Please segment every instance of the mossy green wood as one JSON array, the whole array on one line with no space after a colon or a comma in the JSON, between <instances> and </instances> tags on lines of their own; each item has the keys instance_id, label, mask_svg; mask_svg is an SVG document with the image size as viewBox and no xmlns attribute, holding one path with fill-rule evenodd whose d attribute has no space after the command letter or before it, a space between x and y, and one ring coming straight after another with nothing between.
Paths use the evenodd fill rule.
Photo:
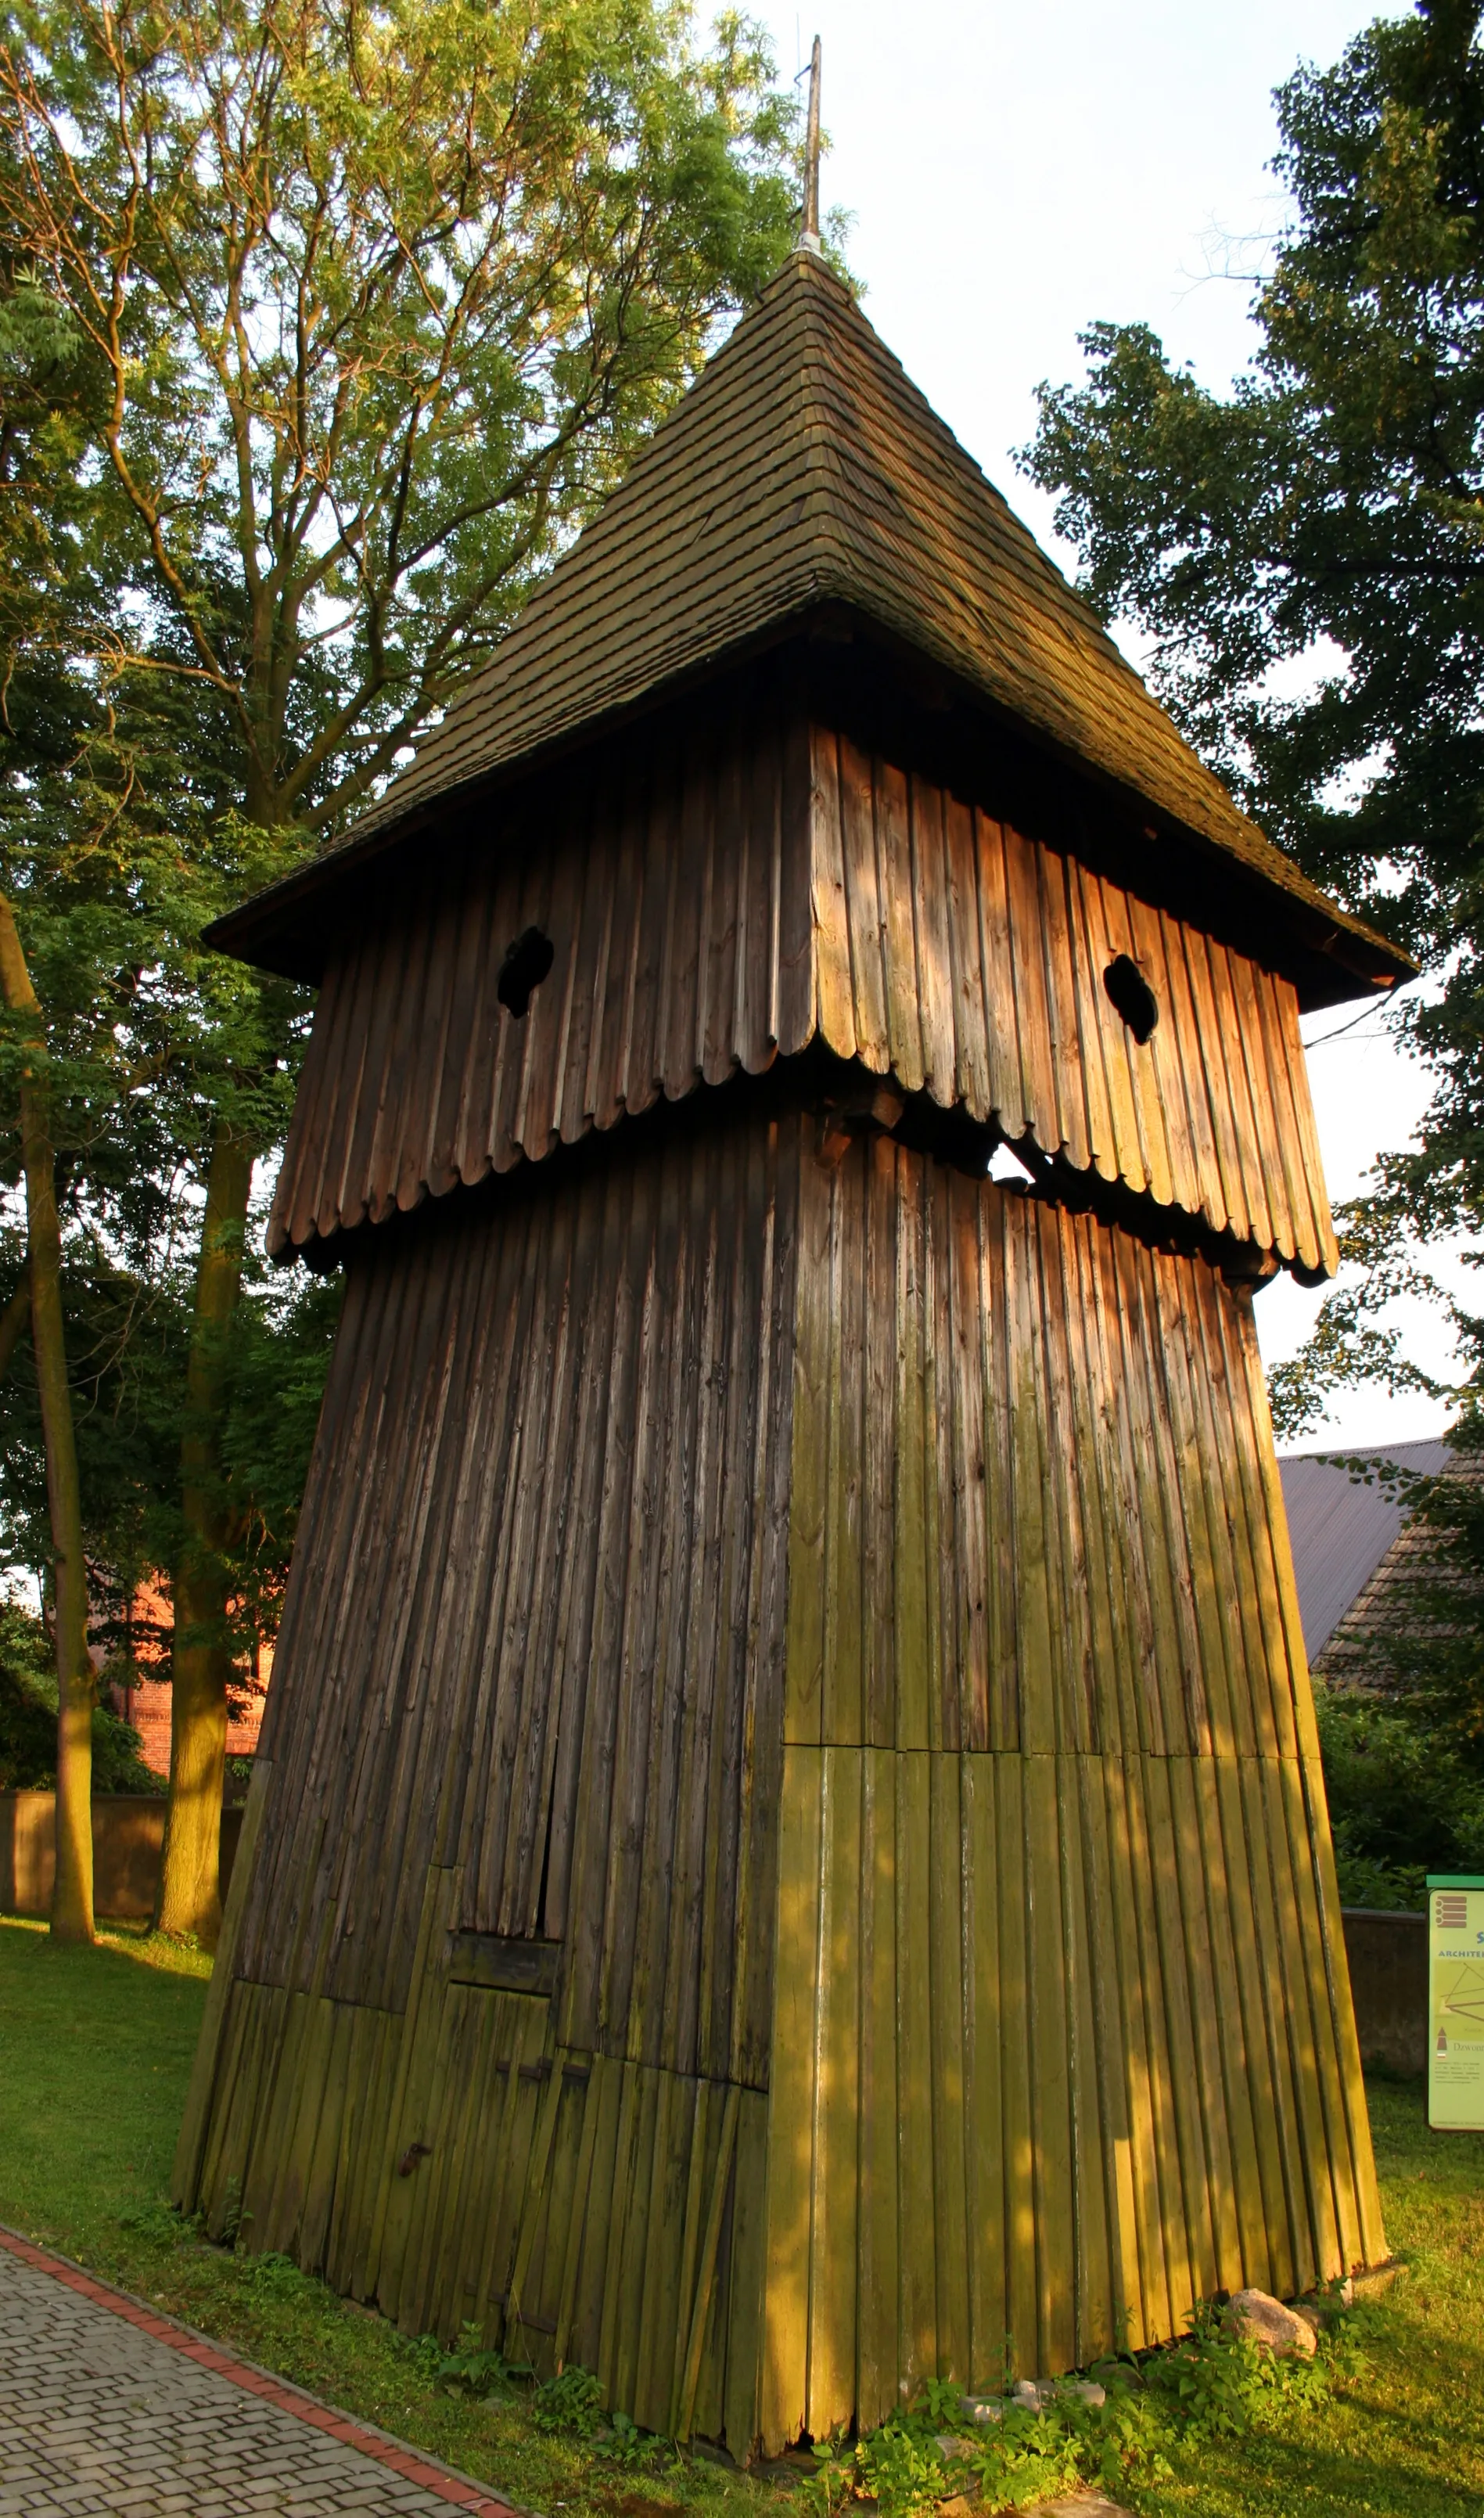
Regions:
<instances>
[{"instance_id":1,"label":"mossy green wood","mask_svg":"<svg viewBox=\"0 0 1484 2518\"><path fill-rule=\"evenodd\" d=\"M1381 2249L1343 1975L1336 1974L1332 1865L1248 1298L1201 1259L1158 1255L1116 1228L954 1173L882 1138L842 1138L804 1113L735 1119L733 1151L697 1148L690 1188L650 1179L675 1152L636 1152L627 1175L528 1193L593 1205L526 1245L572 1289L548 1338L539 1281L454 1233L440 1320L396 1368L472 1390L465 1417L426 1412L410 1455L388 1410L360 1517L336 1513L331 1543L367 1568L395 1547L400 1475L425 1499L450 1475L480 1506L441 1503L459 1582L510 1562L517 1519L575 1621L585 1581L605 1595L582 1630L600 1658L631 1633L656 1670L650 1731L632 1665L602 1772L577 1791L572 1946L629 2005L574 2043L572 2005L451 1981L448 1956L473 1874L435 1859L403 1897L405 1974L347 1980L333 1903L309 1894L326 1821L307 1814L288 1929L276 1981L251 1980L226 1952L182 2152L181 2198L315 2267L414 2330L454 2335L469 2318L509 2351L595 2366L613 2404L654 2428L720 2432L740 2452L883 2416L925 2375L997 2385L1005 2363L1036 2373L1177 2331L1195 2299L1249 2279L1290 2292ZM643 1835L670 1741L693 1761L721 1715L688 1712L700 1638L726 1649L737 1620L746 1644L731 1732L744 1799L725 1804L714 1769L688 1838ZM675 1922L694 1877L735 1888L739 1957L718 2071L675 2068L689 1999ZM565 1572L552 1486L596 1423L594 1400L539 1386L577 1364L580 1305L629 1360L602 1470L584 1468L590 1574ZM548 1462L502 1493L484 1474L485 1419L526 1375ZM671 1516L688 1492L704 1498L696 1537L657 1554L634 1541L641 1493ZM772 1398L718 1268L728 1246L751 1249L744 1316L761 1325ZM363 1310L364 1368L404 1338L388 1267L386 1307ZM714 1486L769 1500L730 1554ZM467 1373L457 1346L505 1281L524 1326L485 1319ZM630 1880L649 1923L614 1939L601 1911ZM676 1362L688 1338L715 1417L673 1431L696 1392ZM270 1838L260 1835L229 1917L237 1949ZM407 1635L453 1631L433 1606L397 1607ZM332 1390L325 1420L332 1445L366 1435ZM650 1848L615 1870L604 1817ZM664 1590L689 1548L700 1609ZM415 1772L416 1741L388 1739L399 1772ZM687 1270L718 1291L688 1313ZM279 1762L255 1787L267 1826Z\"/></svg>"}]
</instances>

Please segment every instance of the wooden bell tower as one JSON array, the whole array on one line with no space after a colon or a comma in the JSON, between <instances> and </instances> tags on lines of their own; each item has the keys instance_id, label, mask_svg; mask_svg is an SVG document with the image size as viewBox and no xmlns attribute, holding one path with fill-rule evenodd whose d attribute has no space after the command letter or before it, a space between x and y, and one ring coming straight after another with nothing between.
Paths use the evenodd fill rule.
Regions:
<instances>
[{"instance_id":1,"label":"wooden bell tower","mask_svg":"<svg viewBox=\"0 0 1484 2518\"><path fill-rule=\"evenodd\" d=\"M1406 966L1309 886L1237 810L811 250L795 253L408 769L343 847L222 924L226 948L320 988L271 1233L278 1256L345 1270L346 1294L225 1936L177 2168L178 2199L276 2247L416 2332L474 2321L524 2357L586 2365L640 2424L752 2451L884 2415L926 2374L996 2384L1008 2333L1022 2373L1176 2333L1194 2300L1250 2282L1289 2294L1383 2252L1317 1747L1251 1307L1265 1277L1335 1266L1297 1016L1384 986Z\"/></svg>"}]
</instances>

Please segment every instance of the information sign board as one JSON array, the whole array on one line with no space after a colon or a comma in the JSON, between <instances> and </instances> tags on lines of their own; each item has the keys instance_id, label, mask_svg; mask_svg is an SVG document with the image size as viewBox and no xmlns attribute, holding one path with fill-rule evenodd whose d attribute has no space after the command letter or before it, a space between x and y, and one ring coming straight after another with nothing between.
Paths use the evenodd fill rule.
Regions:
<instances>
[{"instance_id":1,"label":"information sign board","mask_svg":"<svg viewBox=\"0 0 1484 2518\"><path fill-rule=\"evenodd\" d=\"M1436 2130L1484 2130L1484 1877L1428 1876L1427 1883L1429 1970L1428 2078L1428 2122Z\"/></svg>"}]
</instances>

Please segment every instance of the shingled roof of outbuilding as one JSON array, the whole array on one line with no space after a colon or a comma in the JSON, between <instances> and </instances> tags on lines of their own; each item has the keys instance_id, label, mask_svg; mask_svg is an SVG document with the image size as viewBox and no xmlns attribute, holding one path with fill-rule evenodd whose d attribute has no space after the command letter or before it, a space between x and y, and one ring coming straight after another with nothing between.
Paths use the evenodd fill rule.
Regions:
<instances>
[{"instance_id":1,"label":"shingled roof of outbuilding","mask_svg":"<svg viewBox=\"0 0 1484 2518\"><path fill-rule=\"evenodd\" d=\"M933 660L1007 719L1123 788L1348 933L1375 977L1403 977L1411 967L1384 938L1338 909L1241 812L1222 784L1197 758L1096 619L943 422L824 261L796 251L539 588L492 659L471 677L406 767L332 851L338 857L476 791L492 776L657 698L669 687L781 634L825 607L841 608ZM313 881L313 867L250 905L249 917Z\"/></svg>"}]
</instances>

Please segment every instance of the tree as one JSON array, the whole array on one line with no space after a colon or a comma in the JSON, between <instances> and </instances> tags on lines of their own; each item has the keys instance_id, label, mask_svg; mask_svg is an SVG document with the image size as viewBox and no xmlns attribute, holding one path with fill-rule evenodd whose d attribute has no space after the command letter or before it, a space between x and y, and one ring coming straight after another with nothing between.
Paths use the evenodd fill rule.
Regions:
<instances>
[{"instance_id":1,"label":"tree","mask_svg":"<svg viewBox=\"0 0 1484 2518\"><path fill-rule=\"evenodd\" d=\"M126 595L69 630L98 691L126 716L162 685L191 701L216 849L260 880L290 867L371 795L471 665L492 650L542 567L697 368L719 315L756 292L786 250L793 212L792 102L772 91L766 52L739 20L723 19L709 53L694 48L686 11L661 0L388 0L363 11L314 0L26 0L0 13L0 240L104 389L85 405L78 477L110 500L110 552L130 551ZM253 1160L274 1140L298 998L237 974L234 1004L199 1064L195 1174L205 1194L181 1471L184 1531L178 1568L176 1768L183 1788L168 1824L162 1921L210 1940L216 1932L215 1825L232 1573L213 1500L222 1483L218 1436Z\"/></svg>"},{"instance_id":2,"label":"tree","mask_svg":"<svg viewBox=\"0 0 1484 2518\"><path fill-rule=\"evenodd\" d=\"M87 1572L83 1547L80 1488L63 1320L61 1282L62 1248L44 1027L9 902L0 894L0 987L7 1011L16 1020L20 1058L19 1102L27 1232L27 1278L31 1332L42 1422L52 1548L50 1567L58 1689L55 1827L56 1856L51 1930L61 1940L92 1941L94 1934L91 1813L94 1680L87 1647Z\"/></svg>"},{"instance_id":3,"label":"tree","mask_svg":"<svg viewBox=\"0 0 1484 2518\"><path fill-rule=\"evenodd\" d=\"M1144 326L1096 325L1082 337L1091 371L1083 386L1044 387L1028 470L1058 497L1057 524L1081 551L1084 588L1105 618L1128 617L1154 640L1153 679L1195 744L1309 872L1420 957L1439 986L1404 1020L1436 1081L1420 1147L1382 1159L1375 1194L1341 1214L1341 1249L1358 1274L1329 1302L1307 1355L1274 1385L1279 1430L1298 1430L1338 1381L1420 1382L1383 1315L1392 1296L1425 1281L1425 1244L1450 1229L1477 1235L1484 1217L1484 56L1473 0L1424 0L1416 11L1372 24L1331 68L1301 67L1277 94L1281 173L1294 207L1251 301L1260 348L1229 398L1208 394ZM1298 697L1273 686L1278 668L1310 669Z\"/></svg>"}]
</instances>

